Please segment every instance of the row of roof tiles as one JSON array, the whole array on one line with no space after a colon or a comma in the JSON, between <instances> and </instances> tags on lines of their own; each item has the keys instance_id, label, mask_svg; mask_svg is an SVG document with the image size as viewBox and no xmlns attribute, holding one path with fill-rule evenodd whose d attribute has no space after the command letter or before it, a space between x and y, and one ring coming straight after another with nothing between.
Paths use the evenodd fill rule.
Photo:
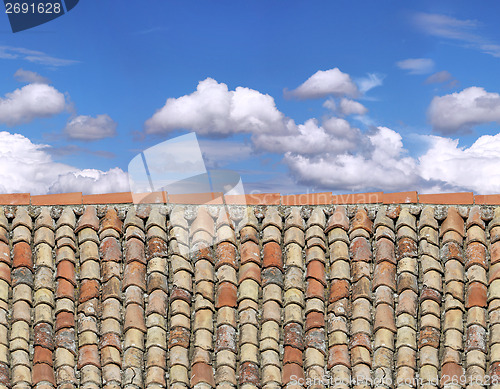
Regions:
<instances>
[{"instance_id":1,"label":"row of roof tiles","mask_svg":"<svg viewBox=\"0 0 500 389\"><path fill-rule=\"evenodd\" d=\"M251 214L239 231L234 230L223 208L213 215L201 206L189 224L183 207L175 207L166 215L160 214L160 207L151 207L150 214L139 217L130 205L123 221L112 206L100 217L96 206L87 206L80 217L68 206L54 219L49 207L42 207L35 219L21 206L11 217L0 217L0 388L165 388L168 382L170 388L300 388L295 382L325 378L325 367L339 389L349 387L350 380L395 378L399 388L436 388L429 384L438 378L446 389L459 388L453 385L464 377L470 382L487 383L486 373L498 383L500 367L500 207L486 225L480 206L471 207L466 214L450 206L440 223L433 206L426 206L417 216L406 206L396 215L379 206L373 218L361 205L352 216L345 206L337 206L330 216L318 206L306 217L297 206L285 217L274 207L269 207L257 217ZM423 384L414 385L418 376ZM471 384L470 389L484 386Z\"/></svg>"},{"instance_id":2,"label":"row of roof tiles","mask_svg":"<svg viewBox=\"0 0 500 389\"><path fill-rule=\"evenodd\" d=\"M52 205L122 204L135 203L205 204L220 204L224 202L229 205L283 205L287 206L302 205L358 204L432 204L455 205L500 205L500 194L484 195L475 195L471 192L431 194L419 194L415 191L391 193L377 192L335 195L330 192L290 195L281 195L277 193L269 193L238 195L224 195L220 192L188 194L169 194L165 192L158 192L138 194L127 192L88 195L84 195L80 192L44 195L32 195L28 193L0 194L0 205L33 205L37 206Z\"/></svg>"}]
</instances>

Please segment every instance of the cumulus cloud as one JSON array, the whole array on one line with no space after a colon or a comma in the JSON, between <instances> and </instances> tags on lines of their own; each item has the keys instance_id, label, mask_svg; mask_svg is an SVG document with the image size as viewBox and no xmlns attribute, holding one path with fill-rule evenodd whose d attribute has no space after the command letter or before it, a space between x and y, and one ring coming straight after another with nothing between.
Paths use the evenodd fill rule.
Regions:
<instances>
[{"instance_id":1,"label":"cumulus cloud","mask_svg":"<svg viewBox=\"0 0 500 389\"><path fill-rule=\"evenodd\" d=\"M434 136L424 137L428 142L428 149L419 156L410 156L399 133L386 127L373 127L368 131L362 131L343 118L334 116L307 120L302 124L298 124L277 110L273 98L247 88L237 88L230 92L226 85L210 79L201 82L194 93L169 100L145 125L149 133L169 132L180 129L194 130L203 135L228 136L232 134L249 134L248 144L240 144L236 141L216 142L212 140L206 141L204 154L210 165L217 167L220 159L224 165L236 159L247 158L256 153L270 153L282 156L282 162L289 170L297 185L335 191L359 191L376 190L393 191L417 189L422 192L428 192L473 190L479 193L500 192L500 169L500 134L494 137L481 137L469 148L460 148L457 141L444 137ZM481 88L470 88L462 92L435 98L432 103L429 116L437 125L457 127L488 121L500 121L500 95L486 92ZM337 113L362 115L366 108L362 105L344 97L332 97L323 104ZM483 110L487 108L491 111L487 116Z\"/></svg>"},{"instance_id":2,"label":"cumulus cloud","mask_svg":"<svg viewBox=\"0 0 500 389\"><path fill-rule=\"evenodd\" d=\"M352 80L349 74L341 72L337 67L326 71L318 71L310 77L296 89L289 91L285 90L285 96L294 97L301 99L313 99L320 98L331 95L338 96L349 96L354 97L358 95L358 89L356 85Z\"/></svg>"},{"instance_id":3,"label":"cumulus cloud","mask_svg":"<svg viewBox=\"0 0 500 389\"><path fill-rule=\"evenodd\" d=\"M48 145L37 144L22 135L2 131L0 135L0 143L2 147L0 151L0 193L28 192L34 194L41 194L79 191L89 194L124 191L129 190L128 178L127 174L117 167L106 172L98 170L88 169L82 170L53 160Z\"/></svg>"},{"instance_id":4,"label":"cumulus cloud","mask_svg":"<svg viewBox=\"0 0 500 389\"><path fill-rule=\"evenodd\" d=\"M324 153L316 155L295 154L291 152L286 152L284 160L299 183L330 188L334 190L341 190L360 191L369 188L384 188L384 190L397 190L414 185L418 178L414 172L416 165L414 159L405 155L406 151L403 147L401 135L390 129L383 127L378 127L374 133L363 137L359 140L364 147L359 147L351 152L347 151L336 153Z\"/></svg>"},{"instance_id":5,"label":"cumulus cloud","mask_svg":"<svg viewBox=\"0 0 500 389\"><path fill-rule=\"evenodd\" d=\"M347 116L355 114L358 115L365 115L368 111L368 109L360 103L351 99L343 98L337 104L333 98L329 98L323 103L323 107L330 109L332 112L336 112L342 116Z\"/></svg>"},{"instance_id":6,"label":"cumulus cloud","mask_svg":"<svg viewBox=\"0 0 500 389\"><path fill-rule=\"evenodd\" d=\"M412 58L399 61L395 64L401 69L406 70L411 74L415 75L426 74L432 72L434 65L434 60L427 58Z\"/></svg>"},{"instance_id":7,"label":"cumulus cloud","mask_svg":"<svg viewBox=\"0 0 500 389\"><path fill-rule=\"evenodd\" d=\"M479 87L470 87L461 91L443 96L437 96L433 98L429 107L428 112L429 120L435 130L444 134L450 134L459 131L466 131L477 125L492 122L500 122L500 95L497 93L490 93Z\"/></svg>"},{"instance_id":8,"label":"cumulus cloud","mask_svg":"<svg viewBox=\"0 0 500 389\"><path fill-rule=\"evenodd\" d=\"M344 98L341 98L339 106L339 110L340 114L347 116L352 114L363 115L367 113L368 109L360 103L356 101Z\"/></svg>"},{"instance_id":9,"label":"cumulus cloud","mask_svg":"<svg viewBox=\"0 0 500 389\"><path fill-rule=\"evenodd\" d=\"M74 139L88 141L93 141L115 136L116 134L117 123L112 120L108 115L105 114L101 115L97 115L95 118L90 116L81 115L70 119L63 130L67 137Z\"/></svg>"},{"instance_id":10,"label":"cumulus cloud","mask_svg":"<svg viewBox=\"0 0 500 389\"><path fill-rule=\"evenodd\" d=\"M226 136L236 133L252 133L281 132L285 130L287 123L285 116L276 108L274 100L271 96L263 94L255 90L243 87L238 87L233 91L228 90L227 84L219 83L213 79L208 78L199 83L195 92L176 98L167 99L166 104L153 115L145 124L146 133L153 134L168 133L178 129L183 129L195 131L200 135L217 136Z\"/></svg>"},{"instance_id":11,"label":"cumulus cloud","mask_svg":"<svg viewBox=\"0 0 500 389\"><path fill-rule=\"evenodd\" d=\"M55 193L82 192L85 194L94 194L109 193L129 191L130 188L127 174L119 168L114 168L105 172L97 169L87 169L72 171L65 174L60 174L54 182L49 187L49 193Z\"/></svg>"},{"instance_id":12,"label":"cumulus cloud","mask_svg":"<svg viewBox=\"0 0 500 389\"><path fill-rule=\"evenodd\" d=\"M434 136L428 137L429 147L426 153L419 158L419 170L421 177L434 185L441 190L453 191L468 190L483 194L500 193L500 151L500 133L493 136L485 135L477 139L469 148L459 147L459 140Z\"/></svg>"},{"instance_id":13,"label":"cumulus cloud","mask_svg":"<svg viewBox=\"0 0 500 389\"><path fill-rule=\"evenodd\" d=\"M25 70L21 68L15 72L14 77L20 82L28 83L41 84L50 84L50 79L46 78L35 72L26 70Z\"/></svg>"},{"instance_id":14,"label":"cumulus cloud","mask_svg":"<svg viewBox=\"0 0 500 389\"><path fill-rule=\"evenodd\" d=\"M45 84L29 84L8 94L0 99L0 123L4 123L11 126L30 122L36 118L49 117L61 113L66 107L66 103L65 96L53 87Z\"/></svg>"},{"instance_id":15,"label":"cumulus cloud","mask_svg":"<svg viewBox=\"0 0 500 389\"><path fill-rule=\"evenodd\" d=\"M329 118L320 125L316 119L309 119L303 124L291 126L287 134L264 134L252 136L252 140L257 150L267 151L275 153L298 153L306 155L330 152L339 152L353 149L356 145L356 141L359 136L360 130L352 127L346 120L339 118Z\"/></svg>"}]
</instances>

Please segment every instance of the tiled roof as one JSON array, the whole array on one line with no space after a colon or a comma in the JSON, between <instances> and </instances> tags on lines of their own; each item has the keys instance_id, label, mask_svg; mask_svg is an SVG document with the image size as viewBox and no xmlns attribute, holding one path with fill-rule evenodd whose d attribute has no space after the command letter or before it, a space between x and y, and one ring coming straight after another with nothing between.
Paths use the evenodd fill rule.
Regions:
<instances>
[{"instance_id":1,"label":"tiled roof","mask_svg":"<svg viewBox=\"0 0 500 389\"><path fill-rule=\"evenodd\" d=\"M203 206L164 204L135 206L131 204L43 206L7 206L0 210L0 387L115 388L189 388L271 388L325 380L344 382L336 387L430 387L438 380L449 384L475 378L482 384L500 372L500 207L474 205L380 204L301 206L297 205ZM292 197L281 197L281 204L296 204ZM365 386L361 380L379 380ZM268 201L278 204L276 195Z\"/></svg>"},{"instance_id":2,"label":"tiled roof","mask_svg":"<svg viewBox=\"0 0 500 389\"><path fill-rule=\"evenodd\" d=\"M410 204L479 205L500 205L500 194L486 195L475 195L471 192L430 194L419 194L415 191L390 193L379 192L348 194L334 194L330 192L314 193L291 195L281 195L277 193L265 193L241 195L223 195L222 193L170 194L166 192L143 193L139 194L127 192L90 195L84 195L80 192L45 195L32 195L28 193L6 194L0 194L0 205L64 205L107 204L152 203L193 204L221 204L236 205L240 204L253 205L321 205L344 204Z\"/></svg>"}]
</instances>

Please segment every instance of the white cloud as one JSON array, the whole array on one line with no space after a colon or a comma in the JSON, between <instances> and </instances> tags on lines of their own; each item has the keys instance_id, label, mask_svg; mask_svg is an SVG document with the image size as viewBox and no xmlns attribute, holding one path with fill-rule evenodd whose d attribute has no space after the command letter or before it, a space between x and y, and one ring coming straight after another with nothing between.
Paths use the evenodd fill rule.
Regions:
<instances>
[{"instance_id":1,"label":"white cloud","mask_svg":"<svg viewBox=\"0 0 500 389\"><path fill-rule=\"evenodd\" d=\"M430 146L427 152L419 158L419 168L421 177L430 182L434 182L434 187L430 190L451 191L469 190L479 194L500 193L500 133L493 136L487 135L479 137L470 148L459 147L459 140L433 136L428 137Z\"/></svg>"},{"instance_id":2,"label":"white cloud","mask_svg":"<svg viewBox=\"0 0 500 389\"><path fill-rule=\"evenodd\" d=\"M127 174L117 167L106 172L98 170L89 169L81 170L66 164L55 162L48 151L50 146L34 143L22 135L2 131L0 135L0 143L2 147L0 151L0 193L26 192L33 194L40 194L81 191L88 194L125 191L129 190Z\"/></svg>"},{"instance_id":3,"label":"white cloud","mask_svg":"<svg viewBox=\"0 0 500 389\"><path fill-rule=\"evenodd\" d=\"M458 131L470 130L473 127L480 124L492 122L500 122L500 95L497 93L490 93L479 87L470 87L458 92L439 97L434 97L429 107L428 112L429 120L434 129L442 133L454 133Z\"/></svg>"},{"instance_id":4,"label":"white cloud","mask_svg":"<svg viewBox=\"0 0 500 389\"><path fill-rule=\"evenodd\" d=\"M54 57L40 51L28 49L20 47L6 46L0 46L0 59L22 59L32 63L35 63L52 67L66 66L78 63L79 61L63 59Z\"/></svg>"},{"instance_id":5,"label":"white cloud","mask_svg":"<svg viewBox=\"0 0 500 389\"><path fill-rule=\"evenodd\" d=\"M27 83L42 84L50 84L50 79L46 78L35 72L26 70L25 70L21 68L15 72L14 76L18 81Z\"/></svg>"},{"instance_id":6,"label":"white cloud","mask_svg":"<svg viewBox=\"0 0 500 389\"><path fill-rule=\"evenodd\" d=\"M198 83L196 92L176 98L167 99L166 104L153 115L145 124L146 133L153 134L168 133L178 129L183 129L195 131L200 135L219 136L226 136L236 133L252 133L283 132L287 124L285 116L276 108L274 99L270 96L248 88L238 87L233 91L229 91L226 84L208 78Z\"/></svg>"},{"instance_id":7,"label":"white cloud","mask_svg":"<svg viewBox=\"0 0 500 389\"><path fill-rule=\"evenodd\" d=\"M356 85L352 80L349 74L341 72L337 67L326 71L318 71L310 77L302 84L294 90L290 91L285 90L285 95L302 99L310 99L321 98L329 95L340 96L349 96L354 97L358 95L358 89Z\"/></svg>"},{"instance_id":8,"label":"white cloud","mask_svg":"<svg viewBox=\"0 0 500 389\"><path fill-rule=\"evenodd\" d=\"M358 147L351 152L347 150L337 153L325 153L314 155L295 154L291 152L287 152L284 159L293 174L300 183L328 188L332 190L341 190L358 191L370 188L384 188L384 190L397 190L414 185L418 178L414 172L416 164L413 158L405 156L401 135L394 131L384 127L378 127L373 134L360 137Z\"/></svg>"},{"instance_id":9,"label":"white cloud","mask_svg":"<svg viewBox=\"0 0 500 389\"><path fill-rule=\"evenodd\" d=\"M368 111L368 109L360 103L356 101L349 99L345 98L341 98L337 104L333 98L329 98L323 103L323 107L324 107L343 116L347 116L355 114L358 115L365 115Z\"/></svg>"},{"instance_id":10,"label":"white cloud","mask_svg":"<svg viewBox=\"0 0 500 389\"><path fill-rule=\"evenodd\" d=\"M364 94L368 92L370 90L383 84L384 76L373 73L369 73L366 77L357 79L356 82L358 86L361 93Z\"/></svg>"},{"instance_id":11,"label":"white cloud","mask_svg":"<svg viewBox=\"0 0 500 389\"><path fill-rule=\"evenodd\" d=\"M336 191L356 191L379 190L389 191L414 190L429 192L473 190L479 193L500 192L500 134L494 137L481 137L468 149L458 147L458 142L444 137L425 137L429 142L429 147L419 158L408 155L400 133L385 127L376 127L367 132L363 132L341 117L327 117L322 120L310 119L299 125L277 110L273 98L247 88L238 88L234 91L229 91L226 85L209 79L199 83L197 90L191 94L174 99L168 99L166 105L155 114L145 125L148 132L167 132L184 128L196 131L201 134L221 136L235 134L250 134L250 143L238 145L237 140L222 143L211 140L205 143L205 156L211 166L217 167L217 162L224 164L238 159L251 157L252 153L271 153L283 156L282 163L288 168L298 187L310 187ZM482 109L489 108L491 112L486 116L489 121L500 121L500 95L489 93L480 88L470 88L464 91L433 100L430 117L442 123L457 127L485 121ZM343 98L330 98L323 104L337 112L360 114L363 109L354 101ZM256 188L259 184L254 182L251 187Z\"/></svg>"},{"instance_id":12,"label":"white cloud","mask_svg":"<svg viewBox=\"0 0 500 389\"><path fill-rule=\"evenodd\" d=\"M105 172L94 169L88 169L78 170L59 175L55 181L49 187L49 193L55 193L82 192L85 194L95 194L121 192L130 191L128 176L124 171L119 168L113 168Z\"/></svg>"},{"instance_id":13,"label":"white cloud","mask_svg":"<svg viewBox=\"0 0 500 389\"><path fill-rule=\"evenodd\" d=\"M342 98L339 105L340 112L341 114L346 116L354 114L361 115L365 115L368 111L368 109L360 103L349 99L343 98Z\"/></svg>"},{"instance_id":14,"label":"white cloud","mask_svg":"<svg viewBox=\"0 0 500 389\"><path fill-rule=\"evenodd\" d=\"M6 96L0 99L0 123L4 123L10 126L30 122L36 118L53 116L62 112L66 106L65 96L53 87L45 84L29 84L23 87L5 95Z\"/></svg>"},{"instance_id":15,"label":"white cloud","mask_svg":"<svg viewBox=\"0 0 500 389\"><path fill-rule=\"evenodd\" d=\"M486 38L475 32L478 26L478 22L474 20L461 20L446 15L423 13L416 13L414 19L416 26L426 34L460 42L465 48L471 48L496 57L500 57L500 44L493 42Z\"/></svg>"},{"instance_id":16,"label":"white cloud","mask_svg":"<svg viewBox=\"0 0 500 389\"><path fill-rule=\"evenodd\" d=\"M434 60L427 58L412 58L399 61L395 64L401 69L406 70L411 74L418 75L422 74L426 74L432 72L434 67Z\"/></svg>"},{"instance_id":17,"label":"white cloud","mask_svg":"<svg viewBox=\"0 0 500 389\"><path fill-rule=\"evenodd\" d=\"M102 115L98 115L94 118L90 116L81 115L69 120L64 129L64 132L69 138L87 141L93 141L115 136L116 134L117 123L112 120L108 115L104 114Z\"/></svg>"},{"instance_id":18,"label":"white cloud","mask_svg":"<svg viewBox=\"0 0 500 389\"><path fill-rule=\"evenodd\" d=\"M346 120L339 118L331 118L326 120L319 126L317 119L309 119L303 124L290 126L288 134L262 134L253 136L252 140L257 150L273 152L274 153L284 153L288 152L309 155L331 152L340 152L354 149L360 133L359 129L352 127Z\"/></svg>"}]
</instances>

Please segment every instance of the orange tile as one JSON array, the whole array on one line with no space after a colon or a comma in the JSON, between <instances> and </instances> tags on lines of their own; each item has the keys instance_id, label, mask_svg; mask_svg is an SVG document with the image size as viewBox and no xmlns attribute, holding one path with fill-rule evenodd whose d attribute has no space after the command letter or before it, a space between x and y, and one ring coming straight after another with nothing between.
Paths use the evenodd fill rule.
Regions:
<instances>
[{"instance_id":1,"label":"orange tile","mask_svg":"<svg viewBox=\"0 0 500 389\"><path fill-rule=\"evenodd\" d=\"M40 206L49 205L77 205L82 204L83 199L81 198L83 197L81 192L76 192L72 193L55 194L45 195L41 195L31 196L31 204Z\"/></svg>"},{"instance_id":2,"label":"orange tile","mask_svg":"<svg viewBox=\"0 0 500 389\"><path fill-rule=\"evenodd\" d=\"M475 204L484 205L500 205L500 194L493 194L491 195L476 195L474 196Z\"/></svg>"},{"instance_id":3,"label":"orange tile","mask_svg":"<svg viewBox=\"0 0 500 389\"><path fill-rule=\"evenodd\" d=\"M302 194L294 195L287 195L281 196L281 204L289 206L302 205L320 205L331 204L333 197L332 192L325 192L321 193Z\"/></svg>"},{"instance_id":4,"label":"orange tile","mask_svg":"<svg viewBox=\"0 0 500 389\"><path fill-rule=\"evenodd\" d=\"M1 194L0 197L0 204L5 205L29 205L30 203L30 194L28 193L16 193L14 194Z\"/></svg>"},{"instance_id":5,"label":"orange tile","mask_svg":"<svg viewBox=\"0 0 500 389\"><path fill-rule=\"evenodd\" d=\"M431 194L418 194L419 203L426 204L440 204L444 205L455 204L474 204L474 197L472 192L464 192L460 193L453 193Z\"/></svg>"},{"instance_id":6,"label":"orange tile","mask_svg":"<svg viewBox=\"0 0 500 389\"><path fill-rule=\"evenodd\" d=\"M386 204L412 203L418 203L417 191L410 191L408 192L386 193L384 193L382 197L383 199L383 203Z\"/></svg>"},{"instance_id":7,"label":"orange tile","mask_svg":"<svg viewBox=\"0 0 500 389\"><path fill-rule=\"evenodd\" d=\"M226 204L233 205L279 205L280 203L281 197L279 193L264 193L262 194L257 194L235 195L228 195L224 196Z\"/></svg>"},{"instance_id":8,"label":"orange tile","mask_svg":"<svg viewBox=\"0 0 500 389\"><path fill-rule=\"evenodd\" d=\"M118 193L99 194L89 195L83 195L83 204L113 204L132 203L132 194L129 192L122 192Z\"/></svg>"},{"instance_id":9,"label":"orange tile","mask_svg":"<svg viewBox=\"0 0 500 389\"><path fill-rule=\"evenodd\" d=\"M132 193L132 196L134 204L166 204L168 200L168 196L167 192L148 192L144 193Z\"/></svg>"},{"instance_id":10,"label":"orange tile","mask_svg":"<svg viewBox=\"0 0 500 389\"><path fill-rule=\"evenodd\" d=\"M168 203L179 204L201 205L206 204L215 205L219 205L223 204L223 192L210 192L206 193L201 193L179 194L168 194Z\"/></svg>"},{"instance_id":11,"label":"orange tile","mask_svg":"<svg viewBox=\"0 0 500 389\"><path fill-rule=\"evenodd\" d=\"M348 194L338 195L333 195L333 204L368 204L381 203L383 198L383 192L373 192L369 193Z\"/></svg>"}]
</instances>

